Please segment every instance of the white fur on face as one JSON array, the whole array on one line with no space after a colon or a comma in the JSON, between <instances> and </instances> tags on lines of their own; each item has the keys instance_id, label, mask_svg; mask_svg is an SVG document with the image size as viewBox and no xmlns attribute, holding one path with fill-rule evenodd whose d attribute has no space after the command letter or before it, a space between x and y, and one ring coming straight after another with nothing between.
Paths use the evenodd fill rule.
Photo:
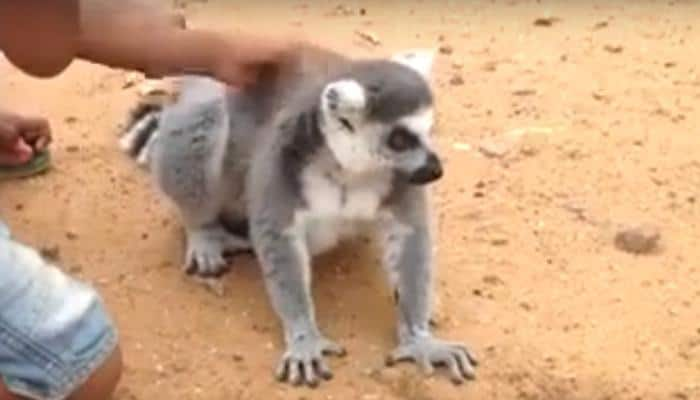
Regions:
<instances>
[{"instance_id":1,"label":"white fur on face","mask_svg":"<svg viewBox=\"0 0 700 400\"><path fill-rule=\"evenodd\" d=\"M364 89L358 82L349 79L334 82L327 85L323 92L321 100L322 122L321 127L328 146L338 162L344 170L355 173L361 173L382 167L384 163L375 150L376 146L375 142L384 128L381 124L373 124L366 121L366 111L367 97Z\"/></svg>"},{"instance_id":2,"label":"white fur on face","mask_svg":"<svg viewBox=\"0 0 700 400\"><path fill-rule=\"evenodd\" d=\"M410 131L418 136L422 140L425 145L429 145L431 133L434 122L434 111L432 107L427 107L422 109L421 109L414 113L399 120L399 124L405 127Z\"/></svg>"},{"instance_id":3,"label":"white fur on face","mask_svg":"<svg viewBox=\"0 0 700 400\"><path fill-rule=\"evenodd\" d=\"M348 133L341 123L331 120L323 127L327 144L333 155L344 171L357 174L361 174L367 172L380 169L387 166L386 160L378 155L377 148L380 146L376 143L380 137L380 133L385 129L382 125L376 124L365 124L355 127L355 133Z\"/></svg>"},{"instance_id":4,"label":"white fur on face","mask_svg":"<svg viewBox=\"0 0 700 400\"><path fill-rule=\"evenodd\" d=\"M434 113L433 108L428 106L420 109L400 119L396 122L396 126L401 126L416 136L420 142L420 146L410 150L401 152L396 152L385 145L382 153L389 163L396 169L409 173L424 165L429 155L433 150L431 138L431 133L434 122Z\"/></svg>"}]
</instances>

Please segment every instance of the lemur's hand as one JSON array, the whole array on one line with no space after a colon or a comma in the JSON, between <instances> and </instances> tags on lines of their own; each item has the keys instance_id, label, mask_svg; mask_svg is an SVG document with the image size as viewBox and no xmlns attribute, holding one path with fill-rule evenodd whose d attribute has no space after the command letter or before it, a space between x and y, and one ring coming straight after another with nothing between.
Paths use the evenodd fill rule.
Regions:
<instances>
[{"instance_id":1,"label":"lemur's hand","mask_svg":"<svg viewBox=\"0 0 700 400\"><path fill-rule=\"evenodd\" d=\"M475 373L474 369L478 364L476 359L470 351L463 345L459 343L453 343L430 337L414 338L407 340L391 353L387 359L386 364L390 366L398 362L407 361L412 361L419 365L427 375L434 373L434 366L443 365L447 367L453 383L458 384L463 383L465 379L475 379Z\"/></svg>"},{"instance_id":2,"label":"lemur's hand","mask_svg":"<svg viewBox=\"0 0 700 400\"><path fill-rule=\"evenodd\" d=\"M282 382L286 382L296 385L300 385L304 384L310 387L315 387L319 385L321 379L326 380L332 379L332 374L323 357L327 355L343 356L347 353L344 348L332 341L320 335L308 334L310 335L301 335L295 340L287 345L287 349L279 363L275 374L277 379Z\"/></svg>"}]
</instances>

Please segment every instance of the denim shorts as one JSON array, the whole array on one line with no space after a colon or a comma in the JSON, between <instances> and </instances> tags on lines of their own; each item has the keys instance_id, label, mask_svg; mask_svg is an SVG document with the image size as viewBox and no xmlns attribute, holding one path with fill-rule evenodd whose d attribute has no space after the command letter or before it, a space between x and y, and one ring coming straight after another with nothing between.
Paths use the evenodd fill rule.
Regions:
<instances>
[{"instance_id":1,"label":"denim shorts","mask_svg":"<svg viewBox=\"0 0 700 400\"><path fill-rule=\"evenodd\" d=\"M63 400L76 390L102 365L115 349L117 342L117 333L100 297L93 288L69 277L41 257L37 251L12 240L6 226L0 220L0 377L9 391L17 395L37 400Z\"/></svg>"}]
</instances>

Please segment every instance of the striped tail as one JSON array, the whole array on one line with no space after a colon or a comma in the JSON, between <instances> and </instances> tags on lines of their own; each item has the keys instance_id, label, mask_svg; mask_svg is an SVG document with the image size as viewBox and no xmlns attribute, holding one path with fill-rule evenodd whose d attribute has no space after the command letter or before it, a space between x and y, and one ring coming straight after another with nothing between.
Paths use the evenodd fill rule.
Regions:
<instances>
[{"instance_id":1,"label":"striped tail","mask_svg":"<svg viewBox=\"0 0 700 400\"><path fill-rule=\"evenodd\" d=\"M163 103L153 102L140 102L130 113L123 133L119 140L119 145L124 152L135 160L139 166L147 168L150 158L150 152L155 141L158 135L159 120L163 107Z\"/></svg>"}]
</instances>

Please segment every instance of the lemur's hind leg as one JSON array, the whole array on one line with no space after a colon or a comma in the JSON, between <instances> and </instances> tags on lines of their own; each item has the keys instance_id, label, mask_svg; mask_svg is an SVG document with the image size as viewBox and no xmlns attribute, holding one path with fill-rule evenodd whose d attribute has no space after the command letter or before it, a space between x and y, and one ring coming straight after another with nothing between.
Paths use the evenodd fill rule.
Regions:
<instances>
[{"instance_id":1,"label":"lemur's hind leg","mask_svg":"<svg viewBox=\"0 0 700 400\"><path fill-rule=\"evenodd\" d=\"M204 277L215 277L227 272L228 266L225 255L250 248L247 241L228 232L220 221L228 181L222 178L222 163L228 138L229 123L224 98L211 96L215 98L188 104L178 104L164 111L160 119L160 134L158 139L153 145L152 160L153 172L158 188L178 207L186 232L187 246L184 269L187 273Z\"/></svg>"},{"instance_id":2,"label":"lemur's hind leg","mask_svg":"<svg viewBox=\"0 0 700 400\"><path fill-rule=\"evenodd\" d=\"M199 228L191 229L187 229L187 246L185 270L188 274L194 274L203 277L217 277L228 271L229 265L227 258L233 255L241 252L250 250L250 244L248 240L231 234L224 226L217 222L211 225L200 226Z\"/></svg>"}]
</instances>

